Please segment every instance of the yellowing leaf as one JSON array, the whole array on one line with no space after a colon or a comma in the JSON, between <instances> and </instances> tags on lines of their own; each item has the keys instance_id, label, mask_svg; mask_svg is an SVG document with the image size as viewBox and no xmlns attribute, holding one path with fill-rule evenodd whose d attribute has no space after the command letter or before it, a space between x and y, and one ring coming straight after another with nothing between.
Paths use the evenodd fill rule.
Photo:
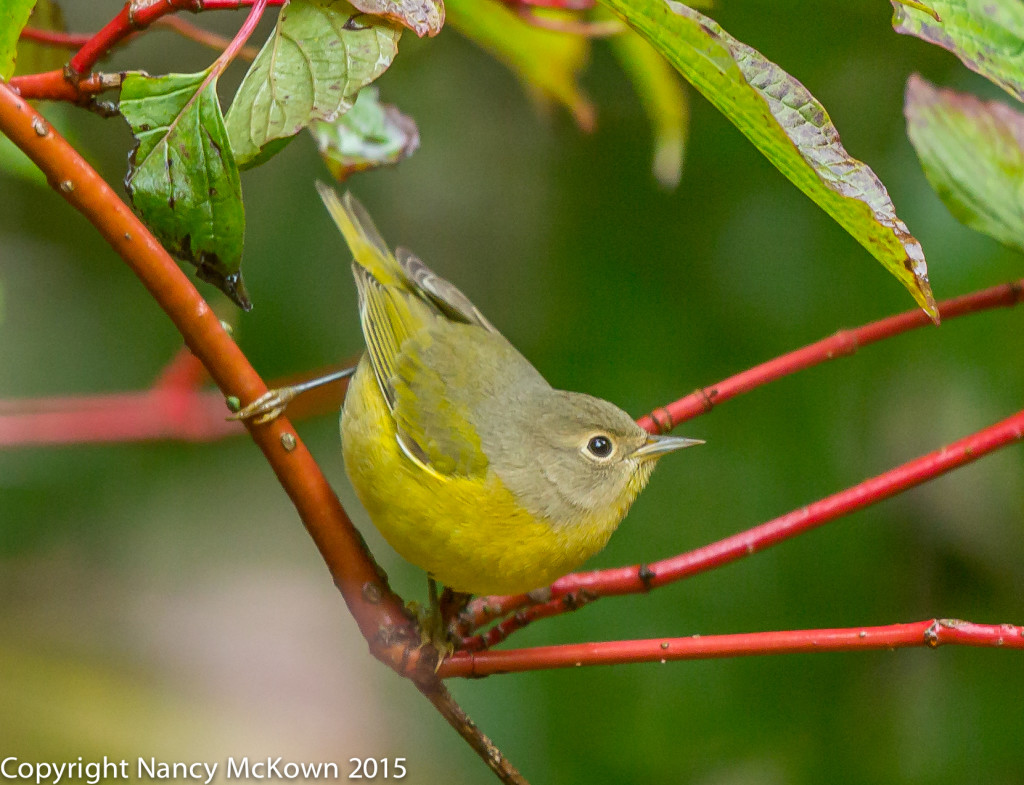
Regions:
<instances>
[{"instance_id":1,"label":"yellowing leaf","mask_svg":"<svg viewBox=\"0 0 1024 785\"><path fill-rule=\"evenodd\" d=\"M16 53L20 33L25 26L33 7L35 0L1 0L0 5L0 78L7 81L14 73Z\"/></svg>"},{"instance_id":2,"label":"yellowing leaf","mask_svg":"<svg viewBox=\"0 0 1024 785\"><path fill-rule=\"evenodd\" d=\"M868 166L849 156L824 108L798 80L755 50L731 37L715 22L696 11L672 0L601 0L650 42L690 83L724 114L781 172L853 236L901 282L934 320L939 319L928 280L923 249L899 218L884 186Z\"/></svg>"},{"instance_id":3,"label":"yellowing leaf","mask_svg":"<svg viewBox=\"0 0 1024 785\"><path fill-rule=\"evenodd\" d=\"M497 0L447 0L448 24L509 67L525 85L562 104L571 112L578 126L587 131L594 126L594 108L578 86L577 75L588 57L589 45L584 37L542 29L529 25Z\"/></svg>"}]
</instances>

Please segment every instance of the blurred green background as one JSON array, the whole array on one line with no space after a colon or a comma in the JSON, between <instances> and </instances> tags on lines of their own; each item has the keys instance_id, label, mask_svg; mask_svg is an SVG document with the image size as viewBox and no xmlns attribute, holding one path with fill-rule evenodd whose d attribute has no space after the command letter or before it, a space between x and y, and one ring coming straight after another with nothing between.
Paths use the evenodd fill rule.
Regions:
<instances>
[{"instance_id":1,"label":"blurred green background","mask_svg":"<svg viewBox=\"0 0 1024 785\"><path fill-rule=\"evenodd\" d=\"M711 107L695 95L684 177L676 193L661 191L650 174L650 135L638 102L605 45L596 44L584 84L599 109L596 133L582 135L561 110L539 111L506 69L450 30L429 42L404 38L396 64L377 84L420 125L422 149L395 169L351 181L391 244L406 244L467 293L554 385L607 397L638 415L703 385L836 331L912 307L911 297L861 247L787 182ZM485 767L411 687L372 660L293 509L254 445L241 438L208 444L145 444L8 450L0 455L0 754L33 760L102 756L224 761L228 755L345 762L351 757L407 757L409 783L492 781ZM530 673L450 685L469 713L533 783L681 782L702 784L1019 782L1024 761L1024 667L1009 650L949 649L788 656ZM681 430L709 443L666 461L593 568L651 561L721 538L824 496L1000 419L1022 406L1021 314L1001 310L917 331L738 398ZM1016 446L923 487L738 563L645 596L607 600L518 634L515 645L779 629L886 624L946 615L984 622L1024 622L1024 486L1021 449ZM901 95L909 72L992 98L999 93L944 52L890 31L888 5L863 0L825 7L807 2L724 2L714 16L726 29L796 75L828 109L851 154L871 164L928 256L932 284L939 299L1022 276L1021 257L956 224L929 188L905 137ZM181 345L172 325L91 227L50 190L0 171L0 398L145 389ZM248 221L244 272L256 309L240 317L204 284L256 368L268 379L341 361L361 349L347 254L311 186L324 173L312 143L303 137L266 166L243 175ZM334 415L297 425L401 593L423 598L423 575L388 550L355 502L344 475ZM73 138L110 182L120 183L131 139L123 121L66 111ZM213 58L197 46L160 30L117 52L108 68L196 71ZM96 30L120 5L64 2L71 30ZM202 24L231 33L242 15L204 14ZM236 64L221 89L228 98L243 69Z\"/></svg>"}]
</instances>

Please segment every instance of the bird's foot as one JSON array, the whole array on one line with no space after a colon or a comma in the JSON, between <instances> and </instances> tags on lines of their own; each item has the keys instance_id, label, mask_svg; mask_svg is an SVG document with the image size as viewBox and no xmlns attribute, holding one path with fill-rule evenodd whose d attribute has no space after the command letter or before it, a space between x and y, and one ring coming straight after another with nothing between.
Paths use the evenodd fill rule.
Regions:
<instances>
[{"instance_id":1,"label":"bird's foot","mask_svg":"<svg viewBox=\"0 0 1024 785\"><path fill-rule=\"evenodd\" d=\"M229 420L251 420L253 424L258 425L268 423L280 416L295 397L302 393L331 382L350 377L355 373L357 367L349 367L301 383L286 387L272 389L243 408L228 417Z\"/></svg>"},{"instance_id":2,"label":"bird's foot","mask_svg":"<svg viewBox=\"0 0 1024 785\"><path fill-rule=\"evenodd\" d=\"M456 641L449 626L442 616L437 606L432 603L430 607L425 607L416 601L408 601L406 607L416 619L420 637L420 648L431 648L437 653L436 671L444 661L454 653L456 646Z\"/></svg>"},{"instance_id":3,"label":"bird's foot","mask_svg":"<svg viewBox=\"0 0 1024 785\"><path fill-rule=\"evenodd\" d=\"M289 404L301 391L296 386L270 390L243 408L229 416L227 420L251 420L254 425L261 425L272 421L282 414Z\"/></svg>"}]
</instances>

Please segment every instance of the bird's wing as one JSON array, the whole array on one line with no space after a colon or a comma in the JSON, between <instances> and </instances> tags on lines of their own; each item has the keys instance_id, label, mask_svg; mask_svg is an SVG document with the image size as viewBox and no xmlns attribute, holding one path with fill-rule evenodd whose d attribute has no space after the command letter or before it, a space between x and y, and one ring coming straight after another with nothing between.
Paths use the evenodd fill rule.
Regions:
<instances>
[{"instance_id":1,"label":"bird's wing","mask_svg":"<svg viewBox=\"0 0 1024 785\"><path fill-rule=\"evenodd\" d=\"M498 333L496 329L458 288L432 271L421 259L407 249L400 247L396 250L397 262L405 276L414 289L423 293L450 318L479 326L491 332Z\"/></svg>"},{"instance_id":2,"label":"bird's wing","mask_svg":"<svg viewBox=\"0 0 1024 785\"><path fill-rule=\"evenodd\" d=\"M486 470L488 462L475 429L467 418L460 403L459 385L470 381L443 375L430 359L438 354L451 354L451 348L440 345L446 338L445 317L411 293L395 286L385 286L364 268L354 263L353 270L359 294L361 322L371 364L379 386L395 420L398 440L407 456L439 475L482 475Z\"/></svg>"}]
</instances>

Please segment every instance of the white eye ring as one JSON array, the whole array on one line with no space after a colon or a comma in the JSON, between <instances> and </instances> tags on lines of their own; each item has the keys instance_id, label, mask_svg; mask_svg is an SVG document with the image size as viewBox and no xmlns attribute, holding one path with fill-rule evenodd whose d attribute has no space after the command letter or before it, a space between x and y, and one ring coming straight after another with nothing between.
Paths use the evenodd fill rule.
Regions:
<instances>
[{"instance_id":1,"label":"white eye ring","mask_svg":"<svg viewBox=\"0 0 1024 785\"><path fill-rule=\"evenodd\" d=\"M611 439L604 434L599 433L591 437L583 448L588 457L601 461L607 460L614 453L614 445Z\"/></svg>"}]
</instances>

